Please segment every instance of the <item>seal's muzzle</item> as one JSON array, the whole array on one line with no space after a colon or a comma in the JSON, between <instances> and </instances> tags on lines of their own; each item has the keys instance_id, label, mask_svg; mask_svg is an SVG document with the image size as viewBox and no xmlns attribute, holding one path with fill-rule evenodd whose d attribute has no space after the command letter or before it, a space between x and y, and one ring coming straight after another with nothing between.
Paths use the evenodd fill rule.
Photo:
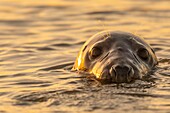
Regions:
<instances>
[{"instance_id":1,"label":"seal's muzzle","mask_svg":"<svg viewBox=\"0 0 170 113\"><path fill-rule=\"evenodd\" d=\"M120 83L125 82L131 82L134 75L134 71L132 67L131 66L122 64L123 65L118 64L120 65L113 65L110 70L110 72L109 70L112 80L112 82Z\"/></svg>"}]
</instances>

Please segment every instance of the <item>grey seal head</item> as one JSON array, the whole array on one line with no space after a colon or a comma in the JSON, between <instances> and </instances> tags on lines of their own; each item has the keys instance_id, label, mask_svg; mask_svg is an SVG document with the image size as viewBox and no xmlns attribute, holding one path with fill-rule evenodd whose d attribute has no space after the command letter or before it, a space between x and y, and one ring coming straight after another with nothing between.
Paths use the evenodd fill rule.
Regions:
<instances>
[{"instance_id":1,"label":"grey seal head","mask_svg":"<svg viewBox=\"0 0 170 113\"><path fill-rule=\"evenodd\" d=\"M105 31L98 33L93 36L88 40L85 43L81 49L79 53L72 69L72 70L81 71L87 72L96 77L96 79L107 82L119 83L130 82L141 78L149 73L158 63L157 58L152 48L143 39L130 33L119 31Z\"/></svg>"}]
</instances>

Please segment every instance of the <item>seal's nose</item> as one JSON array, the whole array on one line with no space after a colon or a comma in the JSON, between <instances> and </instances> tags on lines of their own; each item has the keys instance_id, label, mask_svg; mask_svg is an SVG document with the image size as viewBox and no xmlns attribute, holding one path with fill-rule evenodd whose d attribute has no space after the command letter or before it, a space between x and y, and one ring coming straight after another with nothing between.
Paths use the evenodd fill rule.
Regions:
<instances>
[{"instance_id":1,"label":"seal's nose","mask_svg":"<svg viewBox=\"0 0 170 113\"><path fill-rule=\"evenodd\" d=\"M112 78L112 81L115 82L119 83L126 82L130 82L131 81L134 74L134 71L132 67L128 65L113 65L110 70L110 74Z\"/></svg>"}]
</instances>

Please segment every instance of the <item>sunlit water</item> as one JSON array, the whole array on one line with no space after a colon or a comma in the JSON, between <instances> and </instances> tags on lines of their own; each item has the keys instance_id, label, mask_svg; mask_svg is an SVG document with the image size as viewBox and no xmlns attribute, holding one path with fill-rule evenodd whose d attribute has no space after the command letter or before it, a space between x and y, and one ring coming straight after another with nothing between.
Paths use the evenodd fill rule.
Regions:
<instances>
[{"instance_id":1,"label":"sunlit water","mask_svg":"<svg viewBox=\"0 0 170 113\"><path fill-rule=\"evenodd\" d=\"M0 83L0 113L56 113L76 113L74 112L85 113L91 112L94 113L104 112L111 113L118 113L127 112L131 113L135 112L152 113L170 113L170 13L169 0L105 0L38 0L1 0L0 3ZM90 81L82 75L74 72L70 72L70 69L73 64L79 50L83 43L92 35L100 31L109 29L110 30L120 30L133 33L145 38L146 40L155 50L159 60L159 64L156 71L152 76L153 80L151 81L137 81L132 84L123 84L119 86L115 84L105 85L101 85L94 81Z\"/></svg>"}]
</instances>

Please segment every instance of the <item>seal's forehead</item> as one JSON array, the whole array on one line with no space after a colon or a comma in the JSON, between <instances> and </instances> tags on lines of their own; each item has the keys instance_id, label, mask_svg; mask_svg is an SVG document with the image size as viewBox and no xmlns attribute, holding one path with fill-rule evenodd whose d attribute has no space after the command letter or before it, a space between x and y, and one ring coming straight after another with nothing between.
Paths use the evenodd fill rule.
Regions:
<instances>
[{"instance_id":1,"label":"seal's forehead","mask_svg":"<svg viewBox=\"0 0 170 113\"><path fill-rule=\"evenodd\" d=\"M131 43L135 42L133 43L137 42L141 43L145 45L145 42L143 41L144 40L130 33L119 31L103 31L105 32L101 32L91 37L86 43L86 45L91 45L98 42L102 40L103 41L109 41L107 40L114 42L120 41L121 43L121 41L124 42L133 42Z\"/></svg>"}]
</instances>

